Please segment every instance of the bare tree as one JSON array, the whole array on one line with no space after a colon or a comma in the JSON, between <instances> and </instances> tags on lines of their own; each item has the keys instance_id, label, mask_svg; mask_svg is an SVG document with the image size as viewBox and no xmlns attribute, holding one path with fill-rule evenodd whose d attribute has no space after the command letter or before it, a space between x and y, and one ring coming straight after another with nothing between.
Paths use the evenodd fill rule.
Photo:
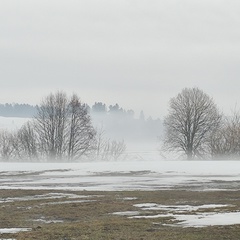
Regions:
<instances>
[{"instance_id":1,"label":"bare tree","mask_svg":"<svg viewBox=\"0 0 240 240\"><path fill-rule=\"evenodd\" d=\"M95 137L96 133L92 125L92 124L87 108L86 104L82 104L79 98L75 93L71 98L71 99L68 105L68 113L67 136L67 155L70 160L83 155L93 150L95 142Z\"/></svg>"},{"instance_id":2,"label":"bare tree","mask_svg":"<svg viewBox=\"0 0 240 240\"><path fill-rule=\"evenodd\" d=\"M96 129L96 135L95 152L94 151L95 155L95 156L97 160L106 160L107 158L106 150L105 152L104 150L105 148L109 141L110 140L105 137L105 132L102 125L101 127Z\"/></svg>"},{"instance_id":3,"label":"bare tree","mask_svg":"<svg viewBox=\"0 0 240 240\"><path fill-rule=\"evenodd\" d=\"M102 160L106 161L113 160L117 160L124 155L124 154L126 150L126 145L124 141L123 140L121 141L112 140L105 137L105 133L102 127L101 128L97 130L96 139L95 155L97 159L98 160Z\"/></svg>"},{"instance_id":4,"label":"bare tree","mask_svg":"<svg viewBox=\"0 0 240 240\"><path fill-rule=\"evenodd\" d=\"M113 160L117 160L122 156L126 149L126 145L124 141L118 141L114 140L109 143L109 153L111 157Z\"/></svg>"},{"instance_id":5,"label":"bare tree","mask_svg":"<svg viewBox=\"0 0 240 240\"><path fill-rule=\"evenodd\" d=\"M210 142L210 146L212 157L216 159L223 158L237 159L240 158L240 115L239 113L235 111L231 117L225 117L225 118L222 123L218 130L213 134Z\"/></svg>"},{"instance_id":6,"label":"bare tree","mask_svg":"<svg viewBox=\"0 0 240 240\"><path fill-rule=\"evenodd\" d=\"M219 126L221 119L221 115L218 110L215 104L211 98L201 90L197 88L186 88L174 98L170 99L170 107L168 116L165 118L164 123L166 130L164 145L164 148L168 150L182 152L186 154L188 159L191 159L195 157L201 157L205 154L208 149L208 145L212 134Z\"/></svg>"},{"instance_id":7,"label":"bare tree","mask_svg":"<svg viewBox=\"0 0 240 240\"><path fill-rule=\"evenodd\" d=\"M15 156L15 149L13 143L14 139L13 134L6 130L1 130L0 133L0 155L2 159L2 160L7 161L12 160Z\"/></svg>"},{"instance_id":8,"label":"bare tree","mask_svg":"<svg viewBox=\"0 0 240 240\"><path fill-rule=\"evenodd\" d=\"M42 102L38 108L34 123L35 128L39 143L39 151L44 153L48 159L59 160L67 158L71 160L82 155L87 153L91 148L94 141L95 132L92 126L90 117L87 110L87 106L81 103L78 96L74 94L70 100L64 92L57 92L57 93L48 95Z\"/></svg>"},{"instance_id":9,"label":"bare tree","mask_svg":"<svg viewBox=\"0 0 240 240\"><path fill-rule=\"evenodd\" d=\"M65 93L61 92L57 92L56 94L50 94L45 98L37 109L37 114L35 118L35 127L40 141L41 151L45 152L47 158L54 159L61 159L63 156L64 148L63 141L65 132L67 113L67 97Z\"/></svg>"},{"instance_id":10,"label":"bare tree","mask_svg":"<svg viewBox=\"0 0 240 240\"><path fill-rule=\"evenodd\" d=\"M19 130L17 134L18 143L18 150L20 158L26 160L35 160L37 159L39 154L38 149L38 142L37 135L34 129L33 122L28 122L22 126Z\"/></svg>"}]
</instances>

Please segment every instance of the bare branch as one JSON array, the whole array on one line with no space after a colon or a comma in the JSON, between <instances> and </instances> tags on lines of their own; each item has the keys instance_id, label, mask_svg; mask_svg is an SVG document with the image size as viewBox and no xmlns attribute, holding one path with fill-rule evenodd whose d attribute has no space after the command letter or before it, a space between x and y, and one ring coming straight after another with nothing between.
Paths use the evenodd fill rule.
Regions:
<instances>
[{"instance_id":1,"label":"bare branch","mask_svg":"<svg viewBox=\"0 0 240 240\"><path fill-rule=\"evenodd\" d=\"M188 89L187 88L182 90L182 92L175 97L170 100L170 107L168 116L165 119L164 124L166 128L166 135L165 137L164 148L172 151L176 151L183 152L187 155L188 159L191 159L198 156L198 157L202 156L207 153L207 148L211 134L217 129L220 123L221 119L221 115L218 110L212 99L202 91L197 88Z\"/></svg>"}]
</instances>

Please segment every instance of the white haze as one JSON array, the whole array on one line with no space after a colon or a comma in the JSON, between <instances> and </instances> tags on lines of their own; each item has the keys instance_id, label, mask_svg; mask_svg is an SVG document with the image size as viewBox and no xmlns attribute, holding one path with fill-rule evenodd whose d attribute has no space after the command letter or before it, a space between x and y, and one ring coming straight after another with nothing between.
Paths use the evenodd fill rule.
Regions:
<instances>
[{"instance_id":1,"label":"white haze","mask_svg":"<svg viewBox=\"0 0 240 240\"><path fill-rule=\"evenodd\" d=\"M182 88L196 86L202 89L214 98L219 107L227 113L239 102L240 72L239 63L240 53L240 3L236 0L229 1L221 0L185 0L181 1L173 0L152 1L140 0L118 0L114 1L106 0L101 1L93 0L86 1L40 0L2 0L0 11L0 26L1 36L0 45L1 87L0 102L22 102L36 104L46 94L57 89L64 90L69 93L77 92L85 102L92 104L96 101L101 101L107 104L118 103L125 108L134 109L137 113L141 110L154 117L164 116L167 111L167 105L170 98L175 96Z\"/></svg>"},{"instance_id":2,"label":"white haze","mask_svg":"<svg viewBox=\"0 0 240 240\"><path fill-rule=\"evenodd\" d=\"M5 130L12 131L20 129L26 122L31 120L30 118L26 118L10 117L4 117L0 116L0 128L1 130Z\"/></svg>"},{"instance_id":3,"label":"white haze","mask_svg":"<svg viewBox=\"0 0 240 240\"><path fill-rule=\"evenodd\" d=\"M131 160L110 162L106 161L70 163L48 163L44 162L40 163L1 163L1 168L0 189L38 189L71 190L104 191L143 190L141 191L172 189L178 189L196 191L234 191L240 187L240 177L239 173L240 161L161 161L160 156L157 161L150 158L135 161Z\"/></svg>"},{"instance_id":4,"label":"white haze","mask_svg":"<svg viewBox=\"0 0 240 240\"><path fill-rule=\"evenodd\" d=\"M124 141L126 146L126 150L122 157L130 159L141 160L144 158L156 159L163 158L163 155L160 155L161 142L161 138L163 134L162 122L160 120L156 120L157 125L150 129L148 128L153 124L149 123L148 125L146 121L142 122L134 118L129 120L124 118L125 120L124 125L122 120L120 120L120 124L116 122L117 118L114 118L110 121L103 117L99 118L95 115L96 116L92 116L93 120L93 125L98 132L103 131L103 140L116 141L120 142ZM25 122L33 120L30 118L4 117L0 117L0 130L6 130L12 132L16 131L22 127Z\"/></svg>"}]
</instances>

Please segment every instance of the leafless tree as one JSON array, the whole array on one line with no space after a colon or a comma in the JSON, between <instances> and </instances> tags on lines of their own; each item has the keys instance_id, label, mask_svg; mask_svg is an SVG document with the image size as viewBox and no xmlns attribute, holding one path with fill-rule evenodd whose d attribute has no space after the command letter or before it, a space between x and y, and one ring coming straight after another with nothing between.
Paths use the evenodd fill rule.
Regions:
<instances>
[{"instance_id":1,"label":"leafless tree","mask_svg":"<svg viewBox=\"0 0 240 240\"><path fill-rule=\"evenodd\" d=\"M18 146L18 150L20 158L26 160L35 160L37 159L39 155L38 148L38 142L37 135L34 128L33 124L34 123L29 121L20 128L17 134Z\"/></svg>"},{"instance_id":2,"label":"leafless tree","mask_svg":"<svg viewBox=\"0 0 240 240\"><path fill-rule=\"evenodd\" d=\"M78 96L74 94L70 100L64 92L58 92L57 93L48 95L41 103L37 110L37 114L34 121L35 130L39 141L39 151L44 153L48 159L57 160L65 159L66 158L71 160L77 158L90 151L92 145L94 140L95 134L94 128L92 126L90 117L87 110L87 106L81 103Z\"/></svg>"},{"instance_id":3,"label":"leafless tree","mask_svg":"<svg viewBox=\"0 0 240 240\"><path fill-rule=\"evenodd\" d=\"M81 103L79 97L75 94L74 93L68 105L67 138L67 155L68 159L72 159L77 158L93 150L95 141L95 137L96 133L92 125L92 124L87 108L86 104Z\"/></svg>"},{"instance_id":4,"label":"leafless tree","mask_svg":"<svg viewBox=\"0 0 240 240\"><path fill-rule=\"evenodd\" d=\"M96 137L95 150L94 154L96 159L99 160L106 160L107 158L107 154L105 150L106 146L107 144L108 146L109 138L108 140L105 136L105 132L103 128L103 126L100 126L102 127L96 129Z\"/></svg>"},{"instance_id":5,"label":"leafless tree","mask_svg":"<svg viewBox=\"0 0 240 240\"><path fill-rule=\"evenodd\" d=\"M4 161L8 161L12 160L15 156L15 149L13 143L14 139L13 134L6 130L1 130L0 133L0 155L2 160Z\"/></svg>"},{"instance_id":6,"label":"leafless tree","mask_svg":"<svg viewBox=\"0 0 240 240\"><path fill-rule=\"evenodd\" d=\"M56 94L50 94L44 99L40 105L37 110L37 114L35 118L35 127L40 141L41 151L46 154L47 158L54 159L60 159L63 157L64 147L64 135L66 131L66 127L67 109L67 97L65 93L61 92L57 92Z\"/></svg>"},{"instance_id":7,"label":"leafless tree","mask_svg":"<svg viewBox=\"0 0 240 240\"><path fill-rule=\"evenodd\" d=\"M239 113L235 111L231 117L225 117L221 125L217 130L212 136L210 143L210 147L212 156L215 159L223 158L234 159L239 159L240 157L240 115Z\"/></svg>"},{"instance_id":8,"label":"leafless tree","mask_svg":"<svg viewBox=\"0 0 240 240\"><path fill-rule=\"evenodd\" d=\"M101 128L97 130L96 139L95 151L95 155L97 160L102 160L106 161L113 160L117 160L121 157L125 155L124 154L126 150L126 145L124 141L123 140L121 141L112 140L105 137L105 133L102 127Z\"/></svg>"},{"instance_id":9,"label":"leafless tree","mask_svg":"<svg viewBox=\"0 0 240 240\"><path fill-rule=\"evenodd\" d=\"M113 160L117 160L122 156L126 149L126 145L124 141L123 140L121 141L112 140L109 144L109 153L111 157Z\"/></svg>"},{"instance_id":10,"label":"leafless tree","mask_svg":"<svg viewBox=\"0 0 240 240\"><path fill-rule=\"evenodd\" d=\"M182 152L186 154L188 159L192 159L196 157L203 157L206 152L212 133L218 128L221 120L221 115L218 110L215 104L211 98L201 90L197 88L185 88L176 97L171 99L170 102L169 115L164 119L164 124L166 131L164 143L164 148L168 150Z\"/></svg>"}]
</instances>

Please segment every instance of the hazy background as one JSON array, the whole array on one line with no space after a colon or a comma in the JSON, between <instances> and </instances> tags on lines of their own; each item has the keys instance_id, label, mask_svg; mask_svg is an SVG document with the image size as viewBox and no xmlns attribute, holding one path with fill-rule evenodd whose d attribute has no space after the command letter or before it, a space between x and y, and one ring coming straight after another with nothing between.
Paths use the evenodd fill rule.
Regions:
<instances>
[{"instance_id":1,"label":"hazy background","mask_svg":"<svg viewBox=\"0 0 240 240\"><path fill-rule=\"evenodd\" d=\"M227 1L219 0L163 0L159 1L155 0L148 1L144 0L70 0L66 1L56 0L1 0L0 5L0 103L11 102L23 102L33 104L39 103L42 97L51 91L60 90L77 93L90 105L97 101L101 101L107 104L118 104L127 109L132 109L136 112L143 110L146 114L155 117L161 117L166 114L168 101L178 93L182 88L197 86L213 97L220 109L227 113L239 103L240 75L240 2L236 0Z\"/></svg>"}]
</instances>

